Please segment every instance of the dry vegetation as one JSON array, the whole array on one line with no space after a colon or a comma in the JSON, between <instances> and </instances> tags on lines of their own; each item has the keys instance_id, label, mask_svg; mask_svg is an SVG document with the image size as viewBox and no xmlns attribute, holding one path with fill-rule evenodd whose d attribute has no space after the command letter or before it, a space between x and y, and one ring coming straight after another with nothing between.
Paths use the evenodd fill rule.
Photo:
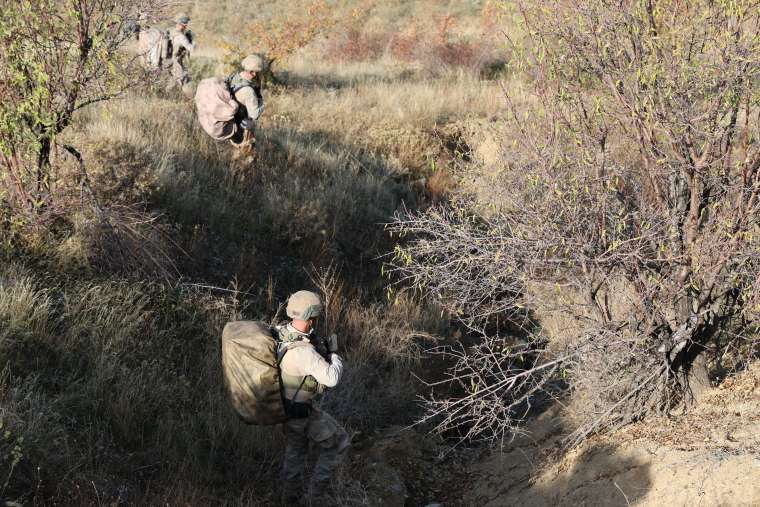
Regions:
<instances>
[{"instance_id":1,"label":"dry vegetation","mask_svg":"<svg viewBox=\"0 0 760 507\"><path fill-rule=\"evenodd\" d=\"M533 405L561 393L574 394L569 413L577 420L565 443L574 447L591 435L694 403L715 379L747 366L757 355L759 261L757 240L760 184L760 153L757 147L758 4L751 1L734 4L659 2L611 4L604 2L519 4L526 33L513 33L515 66L532 86L533 101L507 94L511 115L499 158L478 168L468 167L466 190L445 206L400 216L393 230L411 240L396 251L395 272L403 283L434 296L484 339L478 346L447 351L457 363L449 381L462 389L457 396L432 397L430 417L441 418L440 429L501 438L513 434Z\"/></svg>"},{"instance_id":2,"label":"dry vegetation","mask_svg":"<svg viewBox=\"0 0 760 507\"><path fill-rule=\"evenodd\" d=\"M0 471L1 497L29 503L75 505L112 503L189 505L270 505L279 462L280 437L276 429L243 427L231 413L220 380L218 341L223 323L234 318L271 319L288 293L303 287L320 288L328 298L326 330L340 333L350 363L343 384L323 400L329 410L353 432L411 423L419 411L412 371L419 370L422 350L449 332L445 312L414 297L388 295L378 258L394 246L383 227L400 208L424 205L432 195L426 185L442 196L452 189L445 163L451 155L440 136L450 122L499 115L498 84L480 80L473 68L457 66L442 72L388 55L365 62L328 53L332 42L315 36L314 42L275 68L281 84L267 91L267 112L259 130L255 167L233 162L229 145L212 142L198 127L190 102L152 87L132 87L115 100L80 108L52 141L50 184L43 213L21 213L11 187L0 188L0 400ZM218 37L235 35L229 21L252 3L230 1L217 10L215 2L197 2L191 13L201 52L192 62L194 76L205 77L221 67L225 56ZM334 501L352 506L367 501L362 478L341 477ZM385 6L369 15L378 29L391 31L410 20L401 2L383 22ZM415 14L438 22L439 12L432 3Z\"/></svg>"},{"instance_id":3,"label":"dry vegetation","mask_svg":"<svg viewBox=\"0 0 760 507\"><path fill-rule=\"evenodd\" d=\"M546 17L541 11L508 9L508 2L372 1L224 1L186 1L199 49L191 61L195 79L223 73L248 50L264 51L276 59L257 136L257 161L252 167L233 160L230 146L210 140L197 125L192 104L114 67L95 75L119 98L77 108L51 137L43 178L38 178L41 117L23 140L10 128L39 96L18 92L8 104L22 104L0 122L7 139L28 149L23 179L15 178L17 162L1 164L0 211L0 497L35 504L270 505L283 442L275 429L242 426L227 405L220 378L219 335L227 319L273 319L286 295L300 288L318 288L328 299L323 331L339 333L349 361L343 383L325 397L324 406L353 432L365 434L421 420L450 437L512 437L534 405L558 394L574 393L575 443L590 433L670 408L686 398L691 361L706 347L714 375L743 367L756 352L757 181L755 82L740 68L673 66L680 52L651 43L638 48L646 63L630 70L619 64L620 53L585 51L595 43L612 47L617 28L638 24L609 7L591 32L574 17ZM372 479L346 472L336 479L335 505L367 505ZM753 38L707 38L700 62L711 62L716 39L756 73ZM685 134L683 116L637 114L654 104L681 113L689 95L705 98L690 103L699 127ZM720 207L728 195L743 215L738 236L725 232L735 209ZM733 14L721 11L702 28L722 35ZM666 79L679 101L661 98L651 80ZM739 253L743 262L715 269L721 251ZM687 235L694 200L702 239ZM719 280L721 295L703 301L710 280ZM682 49L685 31L674 29L669 40ZM432 394L427 416L416 397ZM168 19L157 3L149 19ZM680 188L658 202L657 189ZM0 93L8 93L8 77L0 72ZM541 30L527 38L525 19ZM413 374L442 382L424 386ZM122 49L124 32L109 43ZM693 136L684 152L679 136ZM719 113L699 116L712 103ZM123 8L105 0L91 5ZM581 2L593 15L596 2Z\"/></svg>"}]
</instances>

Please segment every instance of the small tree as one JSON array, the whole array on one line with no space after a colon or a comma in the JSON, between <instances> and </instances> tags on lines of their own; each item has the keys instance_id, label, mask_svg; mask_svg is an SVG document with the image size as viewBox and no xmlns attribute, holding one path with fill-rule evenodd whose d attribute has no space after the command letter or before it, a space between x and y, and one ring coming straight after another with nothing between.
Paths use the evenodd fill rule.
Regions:
<instances>
[{"instance_id":1,"label":"small tree","mask_svg":"<svg viewBox=\"0 0 760 507\"><path fill-rule=\"evenodd\" d=\"M232 65L240 61L247 54L256 53L265 55L267 64L264 73L264 80L275 80L272 72L272 68L275 62L281 62L296 51L304 47L320 36L327 34L336 23L332 7L324 0L312 0L305 6L301 6L297 14L287 12L280 15L265 19L257 19L242 26L240 32L244 34L239 40L222 42L222 47L226 50L225 63Z\"/></svg>"},{"instance_id":2,"label":"small tree","mask_svg":"<svg viewBox=\"0 0 760 507\"><path fill-rule=\"evenodd\" d=\"M26 0L17 2L5 1L0 12L0 169L17 202L28 209L34 209L50 203L51 191L56 179L51 163L59 136L71 123L75 112L89 105L119 96L134 82L134 73L139 68L135 56L124 50L136 24L138 12L155 13L161 6L162 0ZM80 157L74 147L66 147L73 155Z\"/></svg>"},{"instance_id":3,"label":"small tree","mask_svg":"<svg viewBox=\"0 0 760 507\"><path fill-rule=\"evenodd\" d=\"M540 395L569 387L587 402L578 428L567 440L576 444L593 432L615 427L692 400L708 384L706 358L751 341L760 308L760 130L758 101L760 89L760 3L754 1L716 2L572 0L519 6L527 34L515 60L535 91L535 106L522 111L508 96L516 138L498 178L489 173L488 206L471 194L460 196L453 209L401 216L391 229L413 238L396 252L395 273L447 303L467 325L487 336L480 347L458 350L453 379L462 385L461 397L432 400L431 415L443 415L442 430L460 426L501 436L520 421L519 413ZM562 315L564 326L544 348L541 316ZM521 345L504 339L503 319L521 325L531 336Z\"/></svg>"}]
</instances>

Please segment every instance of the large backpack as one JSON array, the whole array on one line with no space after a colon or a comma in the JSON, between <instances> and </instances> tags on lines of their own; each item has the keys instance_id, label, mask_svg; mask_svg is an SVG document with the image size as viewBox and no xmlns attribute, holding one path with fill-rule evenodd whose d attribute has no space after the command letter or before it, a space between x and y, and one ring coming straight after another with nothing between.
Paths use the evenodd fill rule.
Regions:
<instances>
[{"instance_id":1,"label":"large backpack","mask_svg":"<svg viewBox=\"0 0 760 507\"><path fill-rule=\"evenodd\" d=\"M232 404L239 417L248 424L263 425L271 425L283 422L287 419L283 405L277 349L278 345L274 330L265 323L256 321L237 321L226 324L222 334L222 362L225 384Z\"/></svg>"},{"instance_id":2,"label":"large backpack","mask_svg":"<svg viewBox=\"0 0 760 507\"><path fill-rule=\"evenodd\" d=\"M212 77L201 80L198 85L195 96L195 101L199 123L207 134L217 140L223 140L231 138L237 131L239 127L234 120L239 107L238 103L231 94L228 84L223 78Z\"/></svg>"},{"instance_id":3,"label":"large backpack","mask_svg":"<svg viewBox=\"0 0 760 507\"><path fill-rule=\"evenodd\" d=\"M168 31L154 27L147 30L140 31L138 35L138 51L146 65L150 68L157 69L164 67L171 58L173 53L171 40Z\"/></svg>"},{"instance_id":4,"label":"large backpack","mask_svg":"<svg viewBox=\"0 0 760 507\"><path fill-rule=\"evenodd\" d=\"M291 417L307 417L311 406L304 408L301 403L287 402L290 407L287 411L280 365L288 350L309 345L308 342L280 342L277 330L262 322L256 321L237 321L226 324L222 334L222 362L225 384L233 407L240 418L248 424L263 425L271 425L280 423ZM304 385L305 377L299 389Z\"/></svg>"}]
</instances>

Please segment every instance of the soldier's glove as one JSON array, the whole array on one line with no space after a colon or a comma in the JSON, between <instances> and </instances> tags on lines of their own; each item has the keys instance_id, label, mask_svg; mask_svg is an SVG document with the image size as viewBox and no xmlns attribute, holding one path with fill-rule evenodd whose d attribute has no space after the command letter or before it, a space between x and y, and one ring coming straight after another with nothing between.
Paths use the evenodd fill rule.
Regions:
<instances>
[{"instance_id":1,"label":"soldier's glove","mask_svg":"<svg viewBox=\"0 0 760 507\"><path fill-rule=\"evenodd\" d=\"M246 130L251 131L254 129L255 124L254 120L253 122L250 118L244 118L241 122L240 124L242 128Z\"/></svg>"},{"instance_id":2,"label":"soldier's glove","mask_svg":"<svg viewBox=\"0 0 760 507\"><path fill-rule=\"evenodd\" d=\"M331 334L327 339L328 352L335 353L338 351L338 342L337 335L335 334Z\"/></svg>"}]
</instances>

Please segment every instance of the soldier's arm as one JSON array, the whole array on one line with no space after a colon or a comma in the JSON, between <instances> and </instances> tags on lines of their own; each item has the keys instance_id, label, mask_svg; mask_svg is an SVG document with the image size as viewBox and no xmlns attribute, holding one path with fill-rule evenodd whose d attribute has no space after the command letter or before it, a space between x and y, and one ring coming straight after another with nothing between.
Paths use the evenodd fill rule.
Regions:
<instances>
[{"instance_id":1,"label":"soldier's arm","mask_svg":"<svg viewBox=\"0 0 760 507\"><path fill-rule=\"evenodd\" d=\"M242 88L235 93L235 97L239 102L245 106L250 119L254 121L258 120L261 115L262 109L260 102L253 88L247 86Z\"/></svg>"},{"instance_id":2,"label":"soldier's arm","mask_svg":"<svg viewBox=\"0 0 760 507\"><path fill-rule=\"evenodd\" d=\"M321 384L327 387L335 387L340 380L343 370L343 366L342 359L336 354L331 354L330 357L331 362L326 361L317 351L309 347L304 347L304 349L309 351L308 359L306 359L304 366L304 374L312 376Z\"/></svg>"},{"instance_id":3,"label":"soldier's arm","mask_svg":"<svg viewBox=\"0 0 760 507\"><path fill-rule=\"evenodd\" d=\"M175 49L179 47L183 47L191 54L194 50L194 46L192 42L188 38L185 34L181 33L177 33L174 38L173 43Z\"/></svg>"}]
</instances>

